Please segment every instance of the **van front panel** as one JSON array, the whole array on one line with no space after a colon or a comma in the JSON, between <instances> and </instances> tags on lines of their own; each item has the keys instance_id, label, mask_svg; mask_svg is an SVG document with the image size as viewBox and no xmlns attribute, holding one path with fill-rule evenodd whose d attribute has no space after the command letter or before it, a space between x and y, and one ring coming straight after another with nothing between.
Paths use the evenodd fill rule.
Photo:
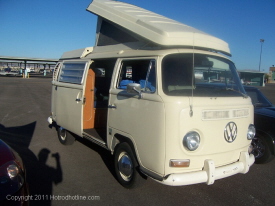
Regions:
<instances>
[{"instance_id":1,"label":"van front panel","mask_svg":"<svg viewBox=\"0 0 275 206\"><path fill-rule=\"evenodd\" d=\"M206 160L214 161L215 167L223 166L238 161L242 152L248 153L249 148L251 141L247 137L248 128L253 122L254 115L251 100L246 94L240 82L239 76L233 63L228 59L208 53L173 53L163 57L161 63L161 79L159 79L159 93L164 101L165 113L166 149L165 176L174 173L202 171ZM170 162L174 160L185 162L189 162L189 166L179 167L174 167ZM190 135L193 139L189 141Z\"/></svg>"},{"instance_id":2,"label":"van front panel","mask_svg":"<svg viewBox=\"0 0 275 206\"><path fill-rule=\"evenodd\" d=\"M204 165L205 160L210 159L214 161L216 167L232 163L238 161L241 152L247 152L251 141L247 139L247 133L249 125L252 124L253 114L253 108L250 103L250 99L236 98L219 98L215 99L209 98L193 98L192 107L189 102L181 98L176 97L172 100L164 99L165 103L166 113L166 153L165 174L202 170ZM184 138L186 134L193 131L198 133L200 137L200 143L198 148L193 151L188 150L184 144ZM183 160L190 160L190 166L185 168L174 168L170 166L170 160L174 159ZM229 123L235 125L236 132L237 134L234 140L227 137L225 132L226 128ZM239 105L235 105L237 101Z\"/></svg>"}]
</instances>

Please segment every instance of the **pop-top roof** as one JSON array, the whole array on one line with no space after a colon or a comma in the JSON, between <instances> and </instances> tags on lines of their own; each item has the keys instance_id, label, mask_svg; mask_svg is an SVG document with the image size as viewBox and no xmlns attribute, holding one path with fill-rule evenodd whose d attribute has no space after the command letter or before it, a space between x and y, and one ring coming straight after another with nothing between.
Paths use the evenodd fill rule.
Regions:
<instances>
[{"instance_id":1,"label":"pop-top roof","mask_svg":"<svg viewBox=\"0 0 275 206\"><path fill-rule=\"evenodd\" d=\"M230 51L227 43L224 41L194 28L144 9L133 5L117 1L103 0L93 0L87 9L89 11L102 18L121 26L130 31L146 39L159 45L168 46L179 46L196 47L208 49L218 51L230 55Z\"/></svg>"}]
</instances>

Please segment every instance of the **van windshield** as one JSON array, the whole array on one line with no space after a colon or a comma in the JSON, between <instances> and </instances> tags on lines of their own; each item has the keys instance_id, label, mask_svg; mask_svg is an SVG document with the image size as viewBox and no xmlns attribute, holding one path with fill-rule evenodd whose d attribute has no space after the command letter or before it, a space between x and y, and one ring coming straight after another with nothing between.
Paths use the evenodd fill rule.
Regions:
<instances>
[{"instance_id":1,"label":"van windshield","mask_svg":"<svg viewBox=\"0 0 275 206\"><path fill-rule=\"evenodd\" d=\"M162 86L164 93L170 96L204 96L217 97L238 96L242 96L246 97L245 91L240 81L238 74L234 65L232 62L224 58L209 55L197 54L192 54L186 53L184 54L171 54L164 57L162 61Z\"/></svg>"}]
</instances>

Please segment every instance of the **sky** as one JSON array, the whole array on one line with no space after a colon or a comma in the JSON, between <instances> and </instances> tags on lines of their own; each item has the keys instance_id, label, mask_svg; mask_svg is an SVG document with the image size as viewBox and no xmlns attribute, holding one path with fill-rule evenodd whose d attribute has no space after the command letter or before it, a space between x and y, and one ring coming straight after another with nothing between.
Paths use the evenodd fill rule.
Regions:
<instances>
[{"instance_id":1,"label":"sky","mask_svg":"<svg viewBox=\"0 0 275 206\"><path fill-rule=\"evenodd\" d=\"M238 70L255 70L259 71L261 47L262 46L261 64L260 71L268 72L270 67L275 64L275 0L172 0L168 1L136 0L122 0L123 2L135 5L183 23L226 41L229 45L232 56L230 59L234 62ZM61 57L64 52L90 46L94 46L97 16L85 10L93 0L0 0L0 56L44 58L52 58L57 59ZM260 44L260 39L264 39L264 43Z\"/></svg>"}]
</instances>

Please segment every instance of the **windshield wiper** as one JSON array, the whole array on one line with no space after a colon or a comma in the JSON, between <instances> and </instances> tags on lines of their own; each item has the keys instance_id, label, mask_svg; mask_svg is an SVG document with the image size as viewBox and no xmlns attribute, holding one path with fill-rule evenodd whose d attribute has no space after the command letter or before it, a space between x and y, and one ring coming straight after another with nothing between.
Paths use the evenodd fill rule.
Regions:
<instances>
[{"instance_id":1,"label":"windshield wiper","mask_svg":"<svg viewBox=\"0 0 275 206\"><path fill-rule=\"evenodd\" d=\"M238 93L242 95L244 98L248 98L248 95L245 94L239 91L232 88L230 88L226 87L226 90L233 91Z\"/></svg>"}]
</instances>

